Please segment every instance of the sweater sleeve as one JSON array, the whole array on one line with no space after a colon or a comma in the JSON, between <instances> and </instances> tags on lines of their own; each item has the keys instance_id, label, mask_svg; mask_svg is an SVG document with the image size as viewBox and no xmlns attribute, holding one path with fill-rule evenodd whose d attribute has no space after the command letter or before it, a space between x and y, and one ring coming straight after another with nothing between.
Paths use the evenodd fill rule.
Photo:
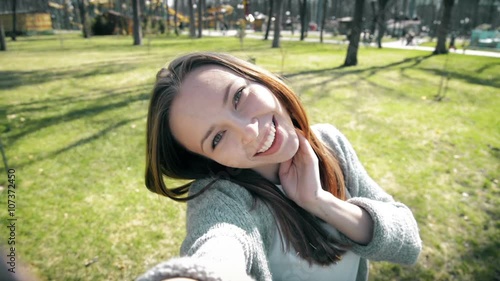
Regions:
<instances>
[{"instance_id":1,"label":"sweater sleeve","mask_svg":"<svg viewBox=\"0 0 500 281\"><path fill-rule=\"evenodd\" d=\"M252 202L251 195L240 186L225 180L217 180L210 189L194 199L188 201L187 216L187 235L181 247L181 257L170 260L157 265L140 277L137 281L153 281L176 277L187 277L199 280L219 280L223 281L230 280L272 280L265 256L264 244L258 227L258 223L251 214ZM195 182L191 187L191 193L195 193L212 181L207 179Z\"/></svg>"},{"instance_id":2,"label":"sweater sleeve","mask_svg":"<svg viewBox=\"0 0 500 281\"><path fill-rule=\"evenodd\" d=\"M374 223L374 229L372 241L367 245L359 245L342 234L342 240L352 246L352 251L370 260L381 260L404 264L414 264L417 260L422 247L417 224L410 209L402 203L396 201L380 187L368 174L358 159L352 146L341 132L331 125L315 125L321 139L337 154L344 174L345 184L351 195L349 202L362 208L370 214Z\"/></svg>"}]
</instances>

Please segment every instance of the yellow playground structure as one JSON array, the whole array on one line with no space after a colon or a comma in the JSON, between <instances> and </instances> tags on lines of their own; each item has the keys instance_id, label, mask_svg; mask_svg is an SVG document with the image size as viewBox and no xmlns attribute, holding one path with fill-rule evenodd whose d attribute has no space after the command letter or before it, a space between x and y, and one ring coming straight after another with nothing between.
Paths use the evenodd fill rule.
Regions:
<instances>
[{"instance_id":1,"label":"yellow playground structure","mask_svg":"<svg viewBox=\"0 0 500 281\"><path fill-rule=\"evenodd\" d=\"M202 19L212 28L216 21L225 22L225 17L230 15L234 12L234 8L230 5L217 5L219 6L210 7L204 11ZM170 24L173 24L173 17L177 14L178 23L183 22L181 23L189 24L190 21L189 16L187 16L182 13L177 11L170 7L168 7L168 13L170 17ZM198 17L196 14L195 19L195 25L197 25ZM197 14L197 10L194 12Z\"/></svg>"}]
</instances>

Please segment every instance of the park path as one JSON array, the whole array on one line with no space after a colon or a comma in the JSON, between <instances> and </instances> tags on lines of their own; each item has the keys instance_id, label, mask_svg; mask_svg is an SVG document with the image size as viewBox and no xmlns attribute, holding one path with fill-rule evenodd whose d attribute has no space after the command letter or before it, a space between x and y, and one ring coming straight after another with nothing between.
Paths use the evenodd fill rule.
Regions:
<instances>
[{"instance_id":1,"label":"park path","mask_svg":"<svg viewBox=\"0 0 500 281\"><path fill-rule=\"evenodd\" d=\"M382 48L404 49L426 51L433 52L435 48L431 47L412 45L406 46L403 41L397 40L399 41L385 42L382 44ZM492 57L496 58L500 58L500 52L496 52L473 50L457 50L455 51L450 51L450 53L465 55L480 56ZM224 35L221 31L206 30L202 31L204 36L237 36L237 30L229 30L224 33ZM292 37L290 31L282 31L281 41L299 41L299 37ZM305 42L319 42L319 32L309 32L310 36L315 38L305 38ZM261 39L264 37L260 34L254 34L252 30L247 30L246 38ZM346 40L342 41L340 40L324 39L324 43L333 44L346 44L349 42ZM371 46L376 47L375 43L372 43ZM270 37L270 42L272 39L272 31ZM323 37L328 38L328 34Z\"/></svg>"},{"instance_id":2,"label":"park path","mask_svg":"<svg viewBox=\"0 0 500 281\"><path fill-rule=\"evenodd\" d=\"M407 46L401 41L395 41L391 42L387 42L382 44L383 48L387 48L404 49L417 50L433 52L435 48L433 47L420 46L412 45ZM482 56L500 58L500 52L494 52L475 50L470 50L468 49L464 51L462 50L453 50L449 52L452 53L465 55L480 56Z\"/></svg>"}]
</instances>

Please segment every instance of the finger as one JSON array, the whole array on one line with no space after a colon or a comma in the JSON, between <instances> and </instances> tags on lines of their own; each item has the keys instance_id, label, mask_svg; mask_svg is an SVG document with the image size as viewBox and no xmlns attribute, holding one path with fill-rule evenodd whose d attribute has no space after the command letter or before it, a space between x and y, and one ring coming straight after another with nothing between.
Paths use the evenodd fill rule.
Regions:
<instances>
[{"instance_id":1,"label":"finger","mask_svg":"<svg viewBox=\"0 0 500 281\"><path fill-rule=\"evenodd\" d=\"M295 156L300 156L306 153L307 153L307 141L305 137L301 134L296 134L298 135L299 143L299 148Z\"/></svg>"},{"instance_id":2,"label":"finger","mask_svg":"<svg viewBox=\"0 0 500 281\"><path fill-rule=\"evenodd\" d=\"M310 161L314 162L317 158L317 157L312 147L309 142L302 134L298 134L299 142L299 146L300 156L302 161Z\"/></svg>"},{"instance_id":3,"label":"finger","mask_svg":"<svg viewBox=\"0 0 500 281\"><path fill-rule=\"evenodd\" d=\"M290 159L280 164L279 171L279 175L284 175L288 173L293 162L293 158Z\"/></svg>"}]
</instances>

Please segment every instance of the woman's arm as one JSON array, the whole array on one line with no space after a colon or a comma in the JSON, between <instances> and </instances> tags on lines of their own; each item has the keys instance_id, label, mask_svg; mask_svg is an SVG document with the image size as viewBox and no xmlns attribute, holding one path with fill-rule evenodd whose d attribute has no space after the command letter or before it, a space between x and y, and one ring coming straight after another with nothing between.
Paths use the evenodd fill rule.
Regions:
<instances>
[{"instance_id":1,"label":"woman's arm","mask_svg":"<svg viewBox=\"0 0 500 281\"><path fill-rule=\"evenodd\" d=\"M329 192L324 191L320 193L320 195L305 209L334 227L355 242L361 245L367 245L372 241L374 224L370 214L362 208L347 201L342 201Z\"/></svg>"},{"instance_id":2,"label":"woman's arm","mask_svg":"<svg viewBox=\"0 0 500 281\"><path fill-rule=\"evenodd\" d=\"M359 160L351 144L341 132L331 125L319 125L316 129L324 142L331 147L332 150L338 153L345 176L345 183L352 196L347 202L359 206L369 213L374 223L373 237L371 242L367 245L361 245L354 243L352 246L352 250L369 259L376 260L382 260L405 264L412 264L416 262L421 251L422 246L422 242L420 238L418 226L412 212L405 204L395 201L392 196L386 193L368 174ZM348 243L349 239L345 237Z\"/></svg>"},{"instance_id":3,"label":"woman's arm","mask_svg":"<svg viewBox=\"0 0 500 281\"><path fill-rule=\"evenodd\" d=\"M304 189L292 188L291 197L297 204L305 206L307 210L328 222L342 233L341 237L344 242L352 245L351 250L364 257L373 260L382 260L406 264L415 264L421 250L421 242L417 224L410 209L404 204L397 202L371 179L359 161L351 145L347 140L334 126L326 125L315 125L313 128L322 141L338 156L344 174L346 186L352 197L342 204L337 198L332 199L329 195L325 196L321 189L313 187L314 192L309 191L307 197L296 192ZM312 172L309 168L309 184L303 183L309 188L319 182L319 171L316 179L310 180ZM291 170L286 166L293 166L293 164L285 163L284 170ZM299 204L301 196L306 199ZM306 167L312 167L310 162ZM289 191L283 186L289 196ZM364 233L354 233L360 230ZM316 205L310 202L319 202Z\"/></svg>"},{"instance_id":4,"label":"woman's arm","mask_svg":"<svg viewBox=\"0 0 500 281\"><path fill-rule=\"evenodd\" d=\"M225 180L219 180L208 190L196 198L188 201L187 222L187 234L181 248L181 256L159 264L146 272L136 281L157 281L177 277L189 278L197 280L255 280L271 280L265 256L264 245L257 221L253 217L249 210L252 202L251 195L241 187ZM191 188L196 191L208 184L211 180L203 180L194 184Z\"/></svg>"}]
</instances>

